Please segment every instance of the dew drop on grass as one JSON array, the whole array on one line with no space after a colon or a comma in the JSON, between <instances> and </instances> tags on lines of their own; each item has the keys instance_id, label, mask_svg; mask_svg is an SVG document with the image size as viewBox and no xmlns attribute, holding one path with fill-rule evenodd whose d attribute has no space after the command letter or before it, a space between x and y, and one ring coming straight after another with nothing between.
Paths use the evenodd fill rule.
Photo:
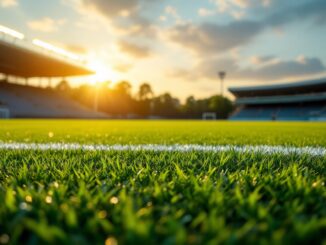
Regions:
<instances>
[{"instance_id":1,"label":"dew drop on grass","mask_svg":"<svg viewBox=\"0 0 326 245\"><path fill-rule=\"evenodd\" d=\"M28 206L26 202L22 202L19 204L19 208L22 210L27 210L28 208Z\"/></svg>"},{"instance_id":2,"label":"dew drop on grass","mask_svg":"<svg viewBox=\"0 0 326 245\"><path fill-rule=\"evenodd\" d=\"M112 237L108 237L105 242L105 245L118 245L118 242L116 238Z\"/></svg>"},{"instance_id":3,"label":"dew drop on grass","mask_svg":"<svg viewBox=\"0 0 326 245\"><path fill-rule=\"evenodd\" d=\"M102 211L98 212L98 217L101 219L105 219L107 216L107 212L104 210L100 210Z\"/></svg>"},{"instance_id":4,"label":"dew drop on grass","mask_svg":"<svg viewBox=\"0 0 326 245\"><path fill-rule=\"evenodd\" d=\"M32 196L28 195L25 197L25 201L29 203L33 202L32 201Z\"/></svg>"},{"instance_id":5,"label":"dew drop on grass","mask_svg":"<svg viewBox=\"0 0 326 245\"><path fill-rule=\"evenodd\" d=\"M51 138L54 136L54 133L50 131L48 134L48 137Z\"/></svg>"},{"instance_id":6,"label":"dew drop on grass","mask_svg":"<svg viewBox=\"0 0 326 245\"><path fill-rule=\"evenodd\" d=\"M51 204L52 202L52 197L50 196L46 196L45 201L47 204Z\"/></svg>"},{"instance_id":7,"label":"dew drop on grass","mask_svg":"<svg viewBox=\"0 0 326 245\"><path fill-rule=\"evenodd\" d=\"M181 220L181 222L185 224L186 223L190 222L192 220L192 216L188 214L184 216Z\"/></svg>"},{"instance_id":8,"label":"dew drop on grass","mask_svg":"<svg viewBox=\"0 0 326 245\"><path fill-rule=\"evenodd\" d=\"M60 187L59 186L58 182L54 181L56 182L53 182L53 186L56 188Z\"/></svg>"},{"instance_id":9,"label":"dew drop on grass","mask_svg":"<svg viewBox=\"0 0 326 245\"><path fill-rule=\"evenodd\" d=\"M7 244L9 242L10 238L8 234L4 234L0 235L0 243L3 244Z\"/></svg>"},{"instance_id":10,"label":"dew drop on grass","mask_svg":"<svg viewBox=\"0 0 326 245\"><path fill-rule=\"evenodd\" d=\"M110 202L110 203L115 205L118 204L119 200L117 197L111 197Z\"/></svg>"}]
</instances>

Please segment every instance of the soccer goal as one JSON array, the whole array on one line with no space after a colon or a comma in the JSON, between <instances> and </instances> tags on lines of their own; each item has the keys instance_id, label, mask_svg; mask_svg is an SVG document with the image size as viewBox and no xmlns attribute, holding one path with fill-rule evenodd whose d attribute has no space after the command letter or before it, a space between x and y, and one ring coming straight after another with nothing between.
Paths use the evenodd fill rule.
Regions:
<instances>
[{"instance_id":1,"label":"soccer goal","mask_svg":"<svg viewBox=\"0 0 326 245\"><path fill-rule=\"evenodd\" d=\"M217 118L217 114L212 112L204 112L202 115L202 119L205 120L216 120Z\"/></svg>"}]
</instances>

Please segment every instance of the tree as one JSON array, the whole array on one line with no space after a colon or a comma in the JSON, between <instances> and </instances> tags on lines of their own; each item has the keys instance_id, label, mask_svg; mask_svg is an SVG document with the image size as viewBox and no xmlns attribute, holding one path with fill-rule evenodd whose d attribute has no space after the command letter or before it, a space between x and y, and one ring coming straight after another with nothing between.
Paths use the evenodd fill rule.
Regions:
<instances>
[{"instance_id":1,"label":"tree","mask_svg":"<svg viewBox=\"0 0 326 245\"><path fill-rule=\"evenodd\" d=\"M108 99L108 103L107 107L109 108L109 112L115 114L117 114L121 116L125 116L129 114L135 113L135 100L132 98L131 93L131 88L132 88L131 84L127 81L122 81L118 83L117 83L114 88L111 92Z\"/></svg>"},{"instance_id":2,"label":"tree","mask_svg":"<svg viewBox=\"0 0 326 245\"><path fill-rule=\"evenodd\" d=\"M231 112L233 111L234 107L231 101L227 98L219 95L216 95L209 98L209 102L208 107L209 111L218 113L217 114L218 118L226 119Z\"/></svg>"},{"instance_id":3,"label":"tree","mask_svg":"<svg viewBox=\"0 0 326 245\"><path fill-rule=\"evenodd\" d=\"M180 110L179 112L180 107L180 103L178 99L177 98L173 98L169 93L165 93L153 99L153 113L160 116L174 117L178 117L180 114Z\"/></svg>"},{"instance_id":4,"label":"tree","mask_svg":"<svg viewBox=\"0 0 326 245\"><path fill-rule=\"evenodd\" d=\"M191 96L187 97L186 101L183 107L183 113L184 113L186 117L191 117L195 116L197 107L197 102L195 98L193 97L195 96Z\"/></svg>"},{"instance_id":5,"label":"tree","mask_svg":"<svg viewBox=\"0 0 326 245\"><path fill-rule=\"evenodd\" d=\"M153 92L151 87L148 83L144 83L140 85L139 90L137 94L137 100L138 98L136 109L137 114L141 115L142 116L147 116L150 114L151 108L151 100L153 96Z\"/></svg>"},{"instance_id":6,"label":"tree","mask_svg":"<svg viewBox=\"0 0 326 245\"><path fill-rule=\"evenodd\" d=\"M129 95L130 97L131 93L131 89L132 87L128 81L122 81L118 83L115 86L115 91L121 95Z\"/></svg>"},{"instance_id":7,"label":"tree","mask_svg":"<svg viewBox=\"0 0 326 245\"><path fill-rule=\"evenodd\" d=\"M144 100L148 100L153 96L153 92L151 87L150 84L146 83L142 83L144 84L141 84L139 88L138 95L139 100L144 101Z\"/></svg>"}]
</instances>

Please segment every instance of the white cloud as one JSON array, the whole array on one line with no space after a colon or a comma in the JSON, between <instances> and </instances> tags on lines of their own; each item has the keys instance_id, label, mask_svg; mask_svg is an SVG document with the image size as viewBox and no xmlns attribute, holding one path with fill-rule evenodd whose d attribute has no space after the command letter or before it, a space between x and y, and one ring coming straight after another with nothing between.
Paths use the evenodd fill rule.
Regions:
<instances>
[{"instance_id":1,"label":"white cloud","mask_svg":"<svg viewBox=\"0 0 326 245\"><path fill-rule=\"evenodd\" d=\"M215 15L213 14L217 13L213 10L211 10L204 8L200 8L198 11L198 15L203 17Z\"/></svg>"},{"instance_id":2,"label":"white cloud","mask_svg":"<svg viewBox=\"0 0 326 245\"><path fill-rule=\"evenodd\" d=\"M165 12L167 14L168 14L177 19L181 18L180 17L178 14L178 12L176 8L172 6L168 5L167 7L166 5Z\"/></svg>"},{"instance_id":3,"label":"white cloud","mask_svg":"<svg viewBox=\"0 0 326 245\"><path fill-rule=\"evenodd\" d=\"M249 6L250 2L249 0L232 0L232 3L238 7L243 8L247 8Z\"/></svg>"},{"instance_id":4,"label":"white cloud","mask_svg":"<svg viewBox=\"0 0 326 245\"><path fill-rule=\"evenodd\" d=\"M210 2L214 3L217 7L219 12L223 13L227 11L230 7L229 2L228 4L228 0L210 0Z\"/></svg>"},{"instance_id":5,"label":"white cloud","mask_svg":"<svg viewBox=\"0 0 326 245\"><path fill-rule=\"evenodd\" d=\"M126 41L120 40L118 44L118 47L120 51L132 57L140 59L141 58L146 58L150 56L151 55L151 51L148 47Z\"/></svg>"},{"instance_id":6,"label":"white cloud","mask_svg":"<svg viewBox=\"0 0 326 245\"><path fill-rule=\"evenodd\" d=\"M262 6L267 7L269 7L271 4L271 0L262 0Z\"/></svg>"},{"instance_id":7,"label":"white cloud","mask_svg":"<svg viewBox=\"0 0 326 245\"><path fill-rule=\"evenodd\" d=\"M45 18L38 20L29 21L27 24L30 29L43 32L53 32L57 31L59 26L63 25L65 23L65 19L55 20L48 17L45 17Z\"/></svg>"},{"instance_id":8,"label":"white cloud","mask_svg":"<svg viewBox=\"0 0 326 245\"><path fill-rule=\"evenodd\" d=\"M0 3L1 7L7 8L12 7L18 6L18 4L17 0L0 0Z\"/></svg>"},{"instance_id":9,"label":"white cloud","mask_svg":"<svg viewBox=\"0 0 326 245\"><path fill-rule=\"evenodd\" d=\"M235 11L237 10L233 11L232 10L231 15L235 18L233 19L239 20L243 18L246 14L244 11Z\"/></svg>"},{"instance_id":10,"label":"white cloud","mask_svg":"<svg viewBox=\"0 0 326 245\"><path fill-rule=\"evenodd\" d=\"M167 20L166 16L162 15L159 17L159 20L164 22L165 21Z\"/></svg>"},{"instance_id":11,"label":"white cloud","mask_svg":"<svg viewBox=\"0 0 326 245\"><path fill-rule=\"evenodd\" d=\"M281 60L273 56L269 55L270 56L251 56L249 59L250 63L255 66L260 66L258 67L269 65L276 65L276 64L281 62Z\"/></svg>"},{"instance_id":12,"label":"white cloud","mask_svg":"<svg viewBox=\"0 0 326 245\"><path fill-rule=\"evenodd\" d=\"M111 31L114 31L116 35L131 36L135 36L135 35L154 38L156 35L156 29L154 24L148 17L143 14L143 9L151 9L154 5L160 4L160 0L109 0L63 0L66 4L72 7L84 16L90 17L90 16L107 21L106 24L110 23L108 27Z\"/></svg>"},{"instance_id":13,"label":"white cloud","mask_svg":"<svg viewBox=\"0 0 326 245\"><path fill-rule=\"evenodd\" d=\"M296 60L298 63L303 64L303 65L307 63L307 60L305 56L303 55L299 55Z\"/></svg>"}]
</instances>

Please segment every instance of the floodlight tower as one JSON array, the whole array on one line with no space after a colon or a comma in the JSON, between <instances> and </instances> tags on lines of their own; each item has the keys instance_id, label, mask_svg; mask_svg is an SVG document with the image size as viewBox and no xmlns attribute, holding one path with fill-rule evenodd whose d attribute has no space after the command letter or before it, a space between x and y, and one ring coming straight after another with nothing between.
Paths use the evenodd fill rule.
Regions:
<instances>
[{"instance_id":1,"label":"floodlight tower","mask_svg":"<svg viewBox=\"0 0 326 245\"><path fill-rule=\"evenodd\" d=\"M221 86L220 95L223 96L224 92L224 80L226 76L226 72L224 71L220 71L219 73L218 71L218 75L219 77L221 82Z\"/></svg>"}]
</instances>

